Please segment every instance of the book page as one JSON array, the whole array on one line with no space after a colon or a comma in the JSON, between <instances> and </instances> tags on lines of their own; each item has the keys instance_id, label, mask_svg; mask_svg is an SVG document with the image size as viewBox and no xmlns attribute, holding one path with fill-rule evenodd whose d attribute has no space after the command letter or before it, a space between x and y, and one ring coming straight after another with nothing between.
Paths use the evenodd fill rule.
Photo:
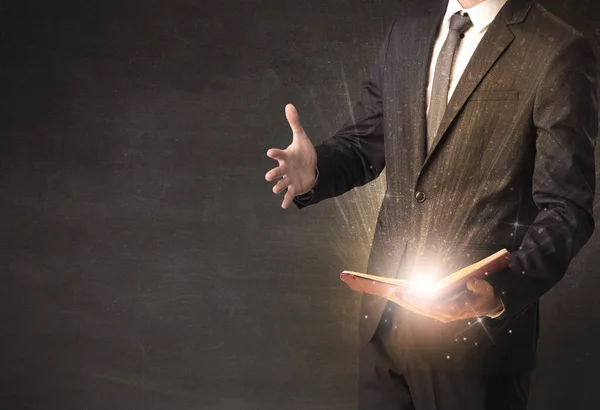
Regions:
<instances>
[{"instance_id":1,"label":"book page","mask_svg":"<svg viewBox=\"0 0 600 410\"><path fill-rule=\"evenodd\" d=\"M343 271L340 276L345 281L344 276L348 276L388 285L406 289L411 289L417 292L432 295L445 290L450 291L468 278L473 277L481 278L486 276L489 270L490 274L507 266L509 253L506 249L503 249L484 259L457 271L438 280L431 282L427 281L411 280L396 279L372 275L351 271Z\"/></svg>"}]
</instances>

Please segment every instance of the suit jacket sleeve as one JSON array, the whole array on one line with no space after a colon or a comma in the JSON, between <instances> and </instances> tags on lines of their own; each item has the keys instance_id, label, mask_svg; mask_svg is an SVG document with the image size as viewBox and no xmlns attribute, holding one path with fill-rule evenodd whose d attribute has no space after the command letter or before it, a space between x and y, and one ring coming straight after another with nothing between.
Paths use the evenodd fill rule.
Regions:
<instances>
[{"instance_id":1,"label":"suit jacket sleeve","mask_svg":"<svg viewBox=\"0 0 600 410\"><path fill-rule=\"evenodd\" d=\"M569 41L559 50L541 78L533 109L533 124L536 129L536 150L532 186L532 197L539 210L537 217L526 233L518 251L511 253L509 268L490 279L496 290L500 294L506 309L504 317L513 318L533 303L563 277L571 261L588 240L594 229L593 207L595 183L594 147L598 129L596 62L592 49L584 38L578 35Z\"/></svg>"},{"instance_id":2,"label":"suit jacket sleeve","mask_svg":"<svg viewBox=\"0 0 600 410\"><path fill-rule=\"evenodd\" d=\"M353 108L352 114L337 133L316 147L317 163L319 174L317 182L312 191L306 195L297 196L294 201L297 207L301 208L344 193L355 187L363 185L377 178L385 166L382 95L382 80L384 73L384 68L394 22L389 29L387 35L372 64L369 77L362 83L360 94Z\"/></svg>"}]
</instances>

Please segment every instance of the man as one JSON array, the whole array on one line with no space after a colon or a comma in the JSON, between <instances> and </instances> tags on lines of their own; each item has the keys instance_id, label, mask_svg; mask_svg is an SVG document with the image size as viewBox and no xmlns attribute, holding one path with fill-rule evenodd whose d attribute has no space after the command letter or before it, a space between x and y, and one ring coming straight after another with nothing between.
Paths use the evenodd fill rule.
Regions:
<instances>
[{"instance_id":1,"label":"man","mask_svg":"<svg viewBox=\"0 0 600 410\"><path fill-rule=\"evenodd\" d=\"M433 0L395 19L365 81L351 117L334 136L314 148L303 129L294 106L286 106L286 115L293 132L293 143L285 150L271 149L266 154L280 163L265 175L268 181L279 179L272 191L286 192L282 206L286 209L293 201L300 209L374 180L386 166L387 187L376 226L367 272L375 275L401 277L425 274L441 277L504 248L510 251L510 267L488 276L486 281L470 281L464 292L450 299L429 303L416 299L393 297L391 301L366 295L362 299L360 322L361 351L358 402L359 409L474 410L525 409L531 371L534 367L538 330L538 299L562 278L570 262L591 236L595 225L592 213L595 182L594 149L597 132L596 65L590 45L580 34L532 0Z\"/></svg>"}]
</instances>

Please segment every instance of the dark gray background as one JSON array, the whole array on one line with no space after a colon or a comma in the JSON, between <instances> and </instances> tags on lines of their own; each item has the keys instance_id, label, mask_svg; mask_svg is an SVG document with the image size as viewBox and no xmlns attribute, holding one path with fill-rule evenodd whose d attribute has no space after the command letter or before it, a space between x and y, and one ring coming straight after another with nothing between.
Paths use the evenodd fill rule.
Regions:
<instances>
[{"instance_id":1,"label":"dark gray background","mask_svg":"<svg viewBox=\"0 0 600 410\"><path fill-rule=\"evenodd\" d=\"M269 147L286 147L291 135L282 110L287 102L295 103L309 135L317 143L335 131L347 117L350 105L393 16L410 5L409 0L278 1L274 0L140 0L68 1L17 0L0 2L0 408L57 410L144 409L353 409L357 368L357 316L359 296L339 284L339 270L364 270L372 228L382 192L381 178L374 184L304 211L282 211L263 174L275 164L264 155ZM600 358L598 250L599 238L596 234L572 266L567 277L543 299L543 320L539 360L531 397L533 410L599 409L597 386ZM544 0L543 4L587 34L600 56L600 14L595 0Z\"/></svg>"}]
</instances>

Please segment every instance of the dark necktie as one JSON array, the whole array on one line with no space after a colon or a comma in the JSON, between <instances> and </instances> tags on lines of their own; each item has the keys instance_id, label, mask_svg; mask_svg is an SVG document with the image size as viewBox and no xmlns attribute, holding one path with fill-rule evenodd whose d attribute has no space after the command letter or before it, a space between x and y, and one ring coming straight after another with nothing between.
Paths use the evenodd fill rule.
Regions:
<instances>
[{"instance_id":1,"label":"dark necktie","mask_svg":"<svg viewBox=\"0 0 600 410\"><path fill-rule=\"evenodd\" d=\"M438 57L434 73L427 123L428 128L427 149L428 154L435 138L447 105L450 82L450 78L455 54L458 46L465 33L473 24L468 14L462 15L458 12L451 16L449 32Z\"/></svg>"}]
</instances>

